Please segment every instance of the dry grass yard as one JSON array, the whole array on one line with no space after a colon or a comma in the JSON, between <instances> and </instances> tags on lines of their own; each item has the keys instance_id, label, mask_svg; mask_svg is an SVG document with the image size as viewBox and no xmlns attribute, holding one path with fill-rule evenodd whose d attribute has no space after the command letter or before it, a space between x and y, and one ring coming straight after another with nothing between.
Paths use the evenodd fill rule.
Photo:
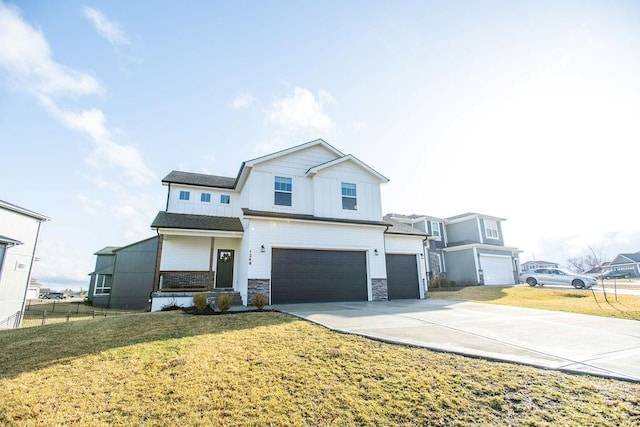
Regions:
<instances>
[{"instance_id":1,"label":"dry grass yard","mask_svg":"<svg viewBox=\"0 0 640 427\"><path fill-rule=\"evenodd\" d=\"M629 426L640 424L640 384L550 371L504 363L497 363L377 342L355 336L336 333L284 314L272 312L193 317L179 312L162 312L73 322L0 332L0 425L136 425L155 426L178 425L227 426L248 425L442 425L518 425L545 426L568 425Z\"/></svg>"},{"instance_id":2,"label":"dry grass yard","mask_svg":"<svg viewBox=\"0 0 640 427\"><path fill-rule=\"evenodd\" d=\"M618 295L616 300L615 295L608 290L605 296L601 290L589 290L557 289L538 287L523 287L475 286L452 291L429 291L430 298L477 302L561 311L634 320L640 320L640 296Z\"/></svg>"}]
</instances>

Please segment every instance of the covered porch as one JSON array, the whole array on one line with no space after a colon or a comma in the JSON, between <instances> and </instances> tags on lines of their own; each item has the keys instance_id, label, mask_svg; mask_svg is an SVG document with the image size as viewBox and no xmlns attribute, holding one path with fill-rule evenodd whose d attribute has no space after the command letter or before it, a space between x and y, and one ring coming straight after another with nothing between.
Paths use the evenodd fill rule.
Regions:
<instances>
[{"instance_id":1,"label":"covered porch","mask_svg":"<svg viewBox=\"0 0 640 427\"><path fill-rule=\"evenodd\" d=\"M238 290L238 255L244 234L243 228L239 218L170 213L160 212L152 224L158 233L158 249L152 298L152 311L157 311L168 305L192 306L193 295L197 293L206 293L212 295L222 292L233 293Z\"/></svg>"}]
</instances>

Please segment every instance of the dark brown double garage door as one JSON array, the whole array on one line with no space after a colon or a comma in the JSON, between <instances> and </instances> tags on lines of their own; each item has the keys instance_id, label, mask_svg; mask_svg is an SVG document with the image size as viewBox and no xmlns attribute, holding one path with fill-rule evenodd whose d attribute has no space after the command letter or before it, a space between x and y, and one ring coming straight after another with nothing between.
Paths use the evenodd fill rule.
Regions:
<instances>
[{"instance_id":1,"label":"dark brown double garage door","mask_svg":"<svg viewBox=\"0 0 640 427\"><path fill-rule=\"evenodd\" d=\"M296 249L273 249L272 253L271 296L273 304L316 302L362 301L368 301L366 251L339 251ZM389 298L419 298L415 256L409 256L413 263L413 273L406 273L403 269L412 267L402 255L391 255L392 261L387 260ZM406 281L412 276L412 284ZM415 292L408 292L411 287Z\"/></svg>"}]
</instances>

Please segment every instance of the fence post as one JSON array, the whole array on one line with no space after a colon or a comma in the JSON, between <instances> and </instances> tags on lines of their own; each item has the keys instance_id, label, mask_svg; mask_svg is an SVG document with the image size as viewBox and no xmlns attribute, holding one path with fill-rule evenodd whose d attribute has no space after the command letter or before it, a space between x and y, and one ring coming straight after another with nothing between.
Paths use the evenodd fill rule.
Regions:
<instances>
[{"instance_id":1,"label":"fence post","mask_svg":"<svg viewBox=\"0 0 640 427\"><path fill-rule=\"evenodd\" d=\"M80 304L78 302L76 310L76 314L80 313L79 312L79 308Z\"/></svg>"},{"instance_id":2,"label":"fence post","mask_svg":"<svg viewBox=\"0 0 640 427\"><path fill-rule=\"evenodd\" d=\"M46 321L47 312L45 309L43 312L42 325L45 325Z\"/></svg>"},{"instance_id":3,"label":"fence post","mask_svg":"<svg viewBox=\"0 0 640 427\"><path fill-rule=\"evenodd\" d=\"M95 319L95 313L96 313L94 309L93 311L92 314L93 312L92 318Z\"/></svg>"},{"instance_id":4,"label":"fence post","mask_svg":"<svg viewBox=\"0 0 640 427\"><path fill-rule=\"evenodd\" d=\"M53 305L52 312L55 312L56 299L53 300Z\"/></svg>"},{"instance_id":5,"label":"fence post","mask_svg":"<svg viewBox=\"0 0 640 427\"><path fill-rule=\"evenodd\" d=\"M68 311L66 319L67 322L69 322L70 316L70 311Z\"/></svg>"}]
</instances>

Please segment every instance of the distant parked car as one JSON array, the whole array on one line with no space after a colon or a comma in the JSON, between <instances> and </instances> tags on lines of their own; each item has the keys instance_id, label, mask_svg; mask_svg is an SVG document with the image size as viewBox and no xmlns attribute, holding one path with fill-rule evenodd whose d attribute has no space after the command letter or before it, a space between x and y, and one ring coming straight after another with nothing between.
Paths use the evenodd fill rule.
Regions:
<instances>
[{"instance_id":1,"label":"distant parked car","mask_svg":"<svg viewBox=\"0 0 640 427\"><path fill-rule=\"evenodd\" d=\"M567 270L556 268L542 268L520 273L520 280L533 287L537 285L552 284L558 284L571 285L577 289L590 288L597 284L597 279L593 277L574 273Z\"/></svg>"},{"instance_id":2,"label":"distant parked car","mask_svg":"<svg viewBox=\"0 0 640 427\"><path fill-rule=\"evenodd\" d=\"M628 278L630 277L630 273L629 271L619 270L609 270L601 274L601 277L605 279L611 279Z\"/></svg>"},{"instance_id":3,"label":"distant parked car","mask_svg":"<svg viewBox=\"0 0 640 427\"><path fill-rule=\"evenodd\" d=\"M45 299L64 299L65 297L64 293L60 292L48 292L50 293L46 293L43 297Z\"/></svg>"}]
</instances>

